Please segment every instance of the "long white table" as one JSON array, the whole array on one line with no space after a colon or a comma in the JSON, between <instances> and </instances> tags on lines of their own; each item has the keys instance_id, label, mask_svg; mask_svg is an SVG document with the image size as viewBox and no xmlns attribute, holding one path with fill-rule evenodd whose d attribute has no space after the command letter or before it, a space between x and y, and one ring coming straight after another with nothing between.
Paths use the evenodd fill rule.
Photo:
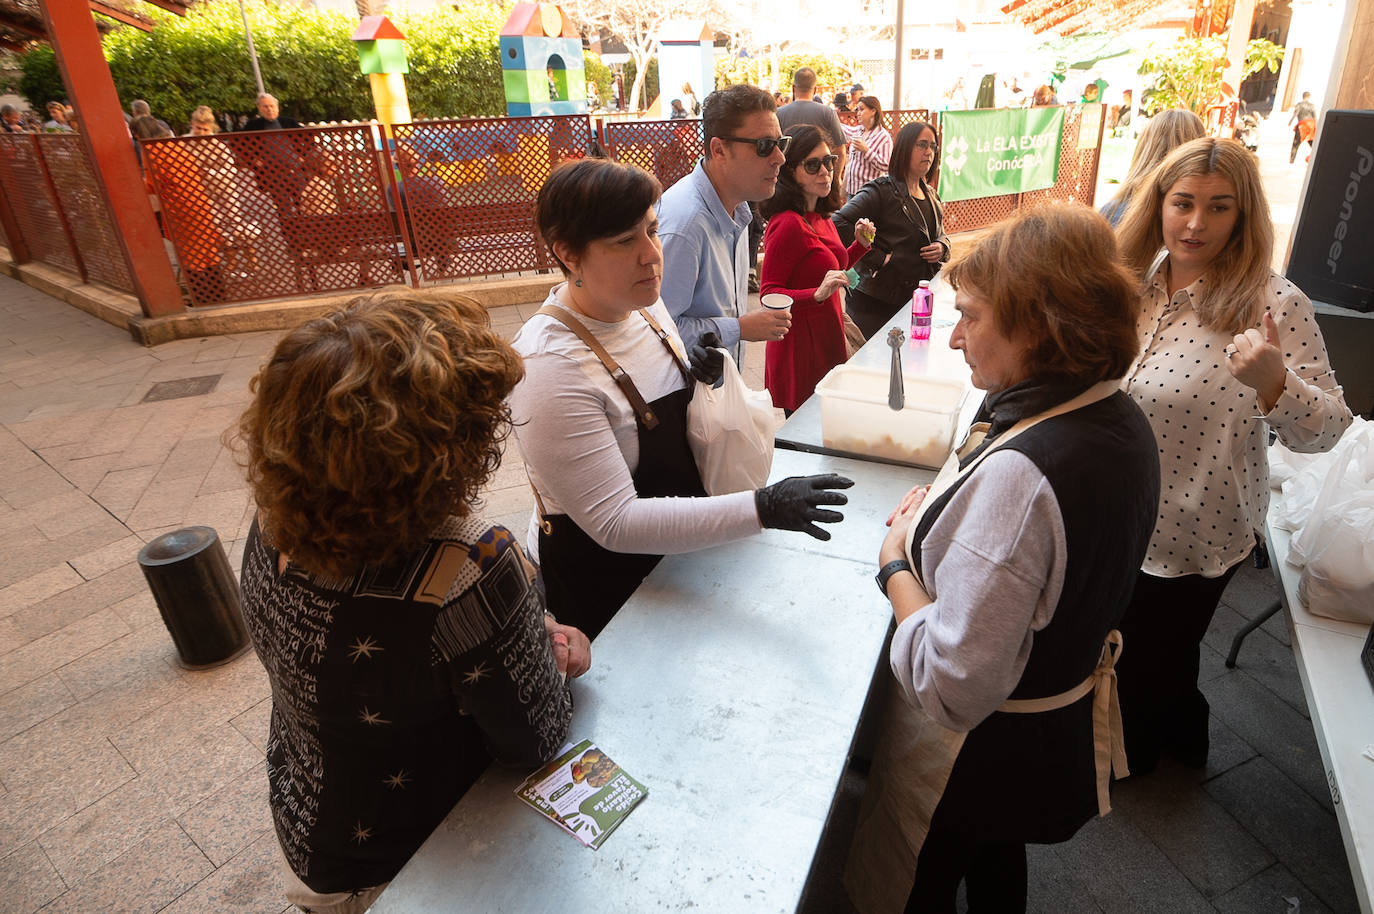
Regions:
<instances>
[{"instance_id":1,"label":"long white table","mask_svg":"<svg viewBox=\"0 0 1374 914\"><path fill-rule=\"evenodd\" d=\"M1374 893L1374 761L1362 754L1374 744L1374 691L1359 658L1370 627L1313 615L1305 609L1298 595L1299 569L1286 563L1291 535L1286 531L1267 524L1266 541L1272 567L1280 583L1294 653L1331 794L1361 910L1369 914Z\"/></svg>"},{"instance_id":2,"label":"long white table","mask_svg":"<svg viewBox=\"0 0 1374 914\"><path fill-rule=\"evenodd\" d=\"M771 478L835 471L855 479L843 523L829 527L834 539L824 543L798 533L771 531L744 541L664 559L593 644L593 670L573 684L575 710L569 739L591 738L650 792L599 851L586 848L518 801L512 793L527 771L493 765L452 811L372 907L379 914L422 912L490 912L645 911L688 908L716 912L791 912L797 909L842 776L875 670L887 668L881 655L892 612L872 582L886 517L909 487L933 478L925 471L779 449Z\"/></svg>"}]
</instances>

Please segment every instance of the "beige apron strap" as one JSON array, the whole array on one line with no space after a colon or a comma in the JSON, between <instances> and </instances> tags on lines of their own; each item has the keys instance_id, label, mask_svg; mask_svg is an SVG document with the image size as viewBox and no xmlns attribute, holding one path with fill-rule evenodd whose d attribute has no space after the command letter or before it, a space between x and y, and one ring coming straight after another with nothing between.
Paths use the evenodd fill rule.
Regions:
<instances>
[{"instance_id":1,"label":"beige apron strap","mask_svg":"<svg viewBox=\"0 0 1374 914\"><path fill-rule=\"evenodd\" d=\"M1114 666L1123 648L1123 636L1114 628L1106 637L1098 665L1082 683L1058 695L1035 699L1006 700L997 710L1010 713L1038 713L1066 707L1093 691L1093 727L1095 764L1099 809L1099 815L1104 816L1110 811L1109 784L1111 779L1120 779L1129 775L1124 747L1123 729Z\"/></svg>"},{"instance_id":2,"label":"beige apron strap","mask_svg":"<svg viewBox=\"0 0 1374 914\"><path fill-rule=\"evenodd\" d=\"M1102 380L1073 398L1038 414L1024 418L1000 435L994 444L986 449L964 468L958 469L959 458L976 449L983 441L990 426L986 423L976 423L971 426L963 442L948 459L928 491L907 531L905 549L907 559L914 569L921 567L911 554L914 538L926 511L941 495L970 473L990 454L1011 441L1020 434L1045 420L1086 406L1111 396L1119 390L1119 382ZM929 590L918 572L917 577L923 589Z\"/></svg>"}]
</instances>

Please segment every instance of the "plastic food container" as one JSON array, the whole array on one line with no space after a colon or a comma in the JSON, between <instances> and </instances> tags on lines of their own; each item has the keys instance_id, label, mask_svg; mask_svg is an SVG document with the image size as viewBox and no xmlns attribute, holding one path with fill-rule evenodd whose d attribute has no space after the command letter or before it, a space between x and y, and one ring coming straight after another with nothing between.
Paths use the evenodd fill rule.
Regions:
<instances>
[{"instance_id":1,"label":"plastic food container","mask_svg":"<svg viewBox=\"0 0 1374 914\"><path fill-rule=\"evenodd\" d=\"M967 384L962 381L904 374L905 408L894 412L888 405L889 371L846 364L834 367L815 388L821 399L822 438L824 446L853 453L907 462L931 468L941 467L952 450L961 407L967 392Z\"/></svg>"}]
</instances>

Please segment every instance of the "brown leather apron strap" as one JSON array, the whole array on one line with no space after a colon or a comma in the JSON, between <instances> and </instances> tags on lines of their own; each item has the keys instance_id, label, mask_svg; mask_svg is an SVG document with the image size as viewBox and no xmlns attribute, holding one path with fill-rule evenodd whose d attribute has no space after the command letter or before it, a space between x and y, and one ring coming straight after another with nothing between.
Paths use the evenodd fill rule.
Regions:
<instances>
[{"instance_id":1,"label":"brown leather apron strap","mask_svg":"<svg viewBox=\"0 0 1374 914\"><path fill-rule=\"evenodd\" d=\"M1123 648L1123 638L1118 630L1113 629L1106 637L1097 667L1082 683L1064 692L1046 698L1006 700L997 710L1009 713L1036 713L1056 710L1070 705L1093 691L1093 725L1095 766L1100 817L1111 811L1108 786L1112 778L1119 779L1129 775L1124 747L1123 731L1114 666Z\"/></svg>"},{"instance_id":2,"label":"brown leather apron strap","mask_svg":"<svg viewBox=\"0 0 1374 914\"><path fill-rule=\"evenodd\" d=\"M682 357L674 347L669 336L647 309L641 309L640 313L658 336L673 358L675 364L689 386L696 380L691 376L688 366Z\"/></svg>"},{"instance_id":3,"label":"brown leather apron strap","mask_svg":"<svg viewBox=\"0 0 1374 914\"><path fill-rule=\"evenodd\" d=\"M625 395L636 413L647 428L654 429L658 424L658 419L640 393L631 378L576 316L561 308L545 305L537 313L552 317L573 332L599 359L617 385Z\"/></svg>"}]
</instances>

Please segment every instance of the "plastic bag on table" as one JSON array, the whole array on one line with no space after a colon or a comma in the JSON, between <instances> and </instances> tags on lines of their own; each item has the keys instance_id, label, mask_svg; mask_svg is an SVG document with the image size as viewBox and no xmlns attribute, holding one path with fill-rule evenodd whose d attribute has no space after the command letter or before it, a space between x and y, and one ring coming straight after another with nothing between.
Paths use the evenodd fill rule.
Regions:
<instances>
[{"instance_id":1,"label":"plastic bag on table","mask_svg":"<svg viewBox=\"0 0 1374 914\"><path fill-rule=\"evenodd\" d=\"M1338 442L1328 453L1303 454L1290 451L1279 444L1269 447L1271 482L1280 481L1284 497L1270 508L1269 521L1281 529L1298 531L1302 529L1316 505L1333 467L1341 465L1347 474L1370 474L1370 467L1349 466L1349 451L1359 447L1366 447L1374 434L1374 425L1357 416ZM1346 488L1351 492L1358 490L1353 475Z\"/></svg>"},{"instance_id":2,"label":"plastic bag on table","mask_svg":"<svg viewBox=\"0 0 1374 914\"><path fill-rule=\"evenodd\" d=\"M774 434L777 424L771 397L767 390L753 391L746 387L733 359L727 351L725 355L723 382L717 390L698 381L687 414L687 437L704 487L709 495L718 495L756 489L766 484L771 468Z\"/></svg>"}]
</instances>

